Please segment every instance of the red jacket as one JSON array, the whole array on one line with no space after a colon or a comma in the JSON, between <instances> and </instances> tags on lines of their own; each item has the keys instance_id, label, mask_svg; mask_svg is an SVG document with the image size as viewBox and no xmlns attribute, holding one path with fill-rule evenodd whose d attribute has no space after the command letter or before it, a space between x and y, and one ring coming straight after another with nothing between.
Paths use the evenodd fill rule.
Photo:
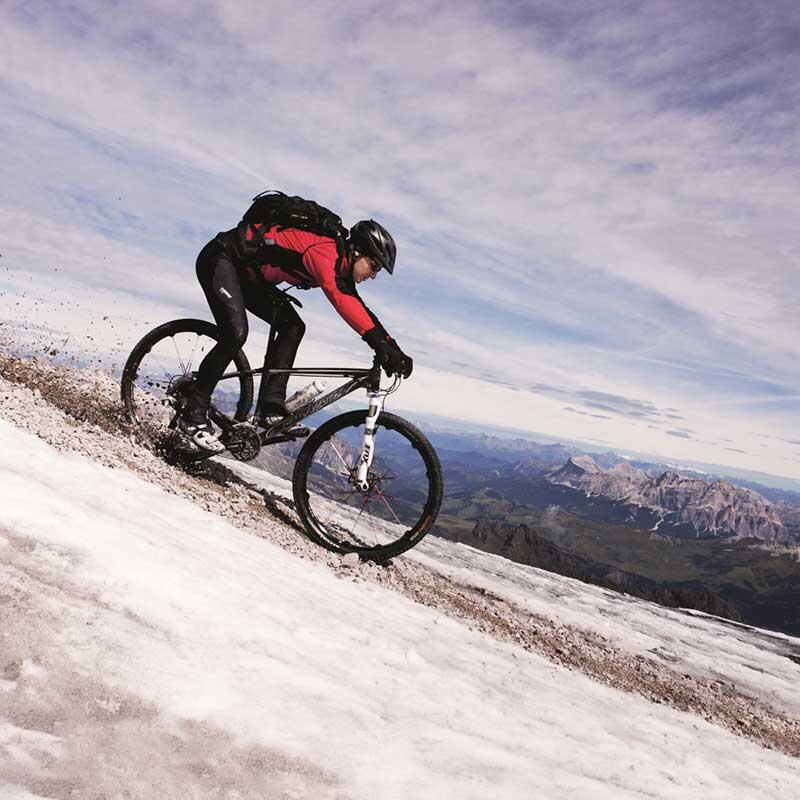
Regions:
<instances>
[{"instance_id":1,"label":"red jacket","mask_svg":"<svg viewBox=\"0 0 800 800\"><path fill-rule=\"evenodd\" d=\"M345 255L337 275L336 266L338 255L335 241L331 238L296 229L279 230L277 226L266 231L261 224L248 226L246 237L249 243L260 237L264 243L259 252L266 259L256 267L265 281L276 285L284 282L307 288L321 288L338 313L360 336L380 323L359 297L349 273L349 264ZM270 245L277 245L271 252Z\"/></svg>"}]
</instances>

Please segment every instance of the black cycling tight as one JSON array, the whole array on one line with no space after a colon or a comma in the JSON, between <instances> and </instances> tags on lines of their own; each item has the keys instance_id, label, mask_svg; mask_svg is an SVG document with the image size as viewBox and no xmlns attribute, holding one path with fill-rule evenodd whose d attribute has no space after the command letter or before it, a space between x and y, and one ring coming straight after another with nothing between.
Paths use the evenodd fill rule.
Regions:
<instances>
[{"instance_id":1,"label":"black cycling tight","mask_svg":"<svg viewBox=\"0 0 800 800\"><path fill-rule=\"evenodd\" d=\"M221 242L215 239L208 243L199 254L196 266L197 276L205 294L220 333L220 340L207 354L198 368L194 399L196 407L207 408L214 388L237 351L245 344L248 334L247 310L274 326L277 306L272 294L276 291L273 287L242 276L227 254ZM283 302L277 325L271 367L278 369L291 368L306 327L293 307ZM260 383L259 402L266 397L284 397L288 375L272 375Z\"/></svg>"}]
</instances>

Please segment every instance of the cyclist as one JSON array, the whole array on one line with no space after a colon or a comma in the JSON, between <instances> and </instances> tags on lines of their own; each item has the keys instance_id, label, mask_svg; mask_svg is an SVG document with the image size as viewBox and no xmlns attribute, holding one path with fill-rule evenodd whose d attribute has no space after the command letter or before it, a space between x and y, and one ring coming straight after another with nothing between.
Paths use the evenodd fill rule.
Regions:
<instances>
[{"instance_id":1,"label":"cyclist","mask_svg":"<svg viewBox=\"0 0 800 800\"><path fill-rule=\"evenodd\" d=\"M202 361L197 372L195 385L179 420L179 427L198 447L215 452L225 450L208 419L208 411L213 390L235 354L245 343L248 333L246 309L277 328L270 368L291 369L306 328L295 308L284 301L276 286L284 282L302 288L320 288L339 314L375 352L386 373L409 377L413 368L413 360L405 354L359 297L356 285L375 277L382 269L393 275L397 246L388 231L373 219L359 221L350 229L341 258L335 239L295 228L272 227L242 222L237 228L219 234L203 248L197 259L196 272L219 330L219 340ZM269 428L286 415L285 400L288 374L271 374L262 380L253 424Z\"/></svg>"}]
</instances>

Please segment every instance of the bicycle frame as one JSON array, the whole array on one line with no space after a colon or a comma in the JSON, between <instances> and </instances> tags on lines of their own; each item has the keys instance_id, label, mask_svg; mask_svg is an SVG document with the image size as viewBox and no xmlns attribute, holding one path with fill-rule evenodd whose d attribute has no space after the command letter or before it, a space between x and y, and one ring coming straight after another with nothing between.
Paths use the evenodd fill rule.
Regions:
<instances>
[{"instance_id":1,"label":"bicycle frame","mask_svg":"<svg viewBox=\"0 0 800 800\"><path fill-rule=\"evenodd\" d=\"M245 372L239 371L222 374L220 381L245 375L261 375L280 374L325 377L351 377L350 381L320 397L302 406L282 420L278 426L258 434L261 446L294 440L289 430L299 422L360 388L366 388L369 402L361 453L359 459L356 479L358 487L364 491L369 491L367 476L374 457L374 434L379 416L383 409L385 397L389 390L380 390L381 368L376 357L371 368L340 368L306 367L279 369L270 369L269 365L274 347L278 318L289 301L303 307L298 300L284 292L284 297L277 300L280 304L271 327L263 367ZM230 419L212 406L209 413L212 419L224 429L229 430L233 425Z\"/></svg>"},{"instance_id":2,"label":"bicycle frame","mask_svg":"<svg viewBox=\"0 0 800 800\"><path fill-rule=\"evenodd\" d=\"M327 377L351 377L350 381L299 408L281 421L280 429L289 428L302 420L360 388L367 388L369 396L374 393L382 394L380 387L380 365L374 365L371 369L357 368L340 368L306 367L272 370L262 368L225 373L219 381L244 375L288 374L293 375Z\"/></svg>"},{"instance_id":3,"label":"bicycle frame","mask_svg":"<svg viewBox=\"0 0 800 800\"><path fill-rule=\"evenodd\" d=\"M374 457L374 437L376 425L384 404L384 399L389 390L380 390L381 367L376 360L372 368L318 368L312 367L275 370L260 369L225 373L219 381L244 375L279 373L294 375L336 377L351 377L350 381L299 408L285 418L275 427L259 433L259 442L263 446L294 440L289 430L299 422L360 388L366 388L369 404L356 477L358 487L367 492L369 488L367 476ZM230 430L235 423L211 404L210 417L225 430Z\"/></svg>"}]
</instances>

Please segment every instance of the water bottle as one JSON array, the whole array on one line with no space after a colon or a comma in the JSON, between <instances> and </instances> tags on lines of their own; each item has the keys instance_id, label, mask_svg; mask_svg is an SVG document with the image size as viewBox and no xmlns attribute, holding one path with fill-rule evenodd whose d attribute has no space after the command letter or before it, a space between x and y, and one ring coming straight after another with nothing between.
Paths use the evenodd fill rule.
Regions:
<instances>
[{"instance_id":1,"label":"water bottle","mask_svg":"<svg viewBox=\"0 0 800 800\"><path fill-rule=\"evenodd\" d=\"M285 405L288 412L292 413L312 400L322 393L325 387L325 382L321 380L315 380L310 384L294 393L286 400Z\"/></svg>"}]
</instances>

